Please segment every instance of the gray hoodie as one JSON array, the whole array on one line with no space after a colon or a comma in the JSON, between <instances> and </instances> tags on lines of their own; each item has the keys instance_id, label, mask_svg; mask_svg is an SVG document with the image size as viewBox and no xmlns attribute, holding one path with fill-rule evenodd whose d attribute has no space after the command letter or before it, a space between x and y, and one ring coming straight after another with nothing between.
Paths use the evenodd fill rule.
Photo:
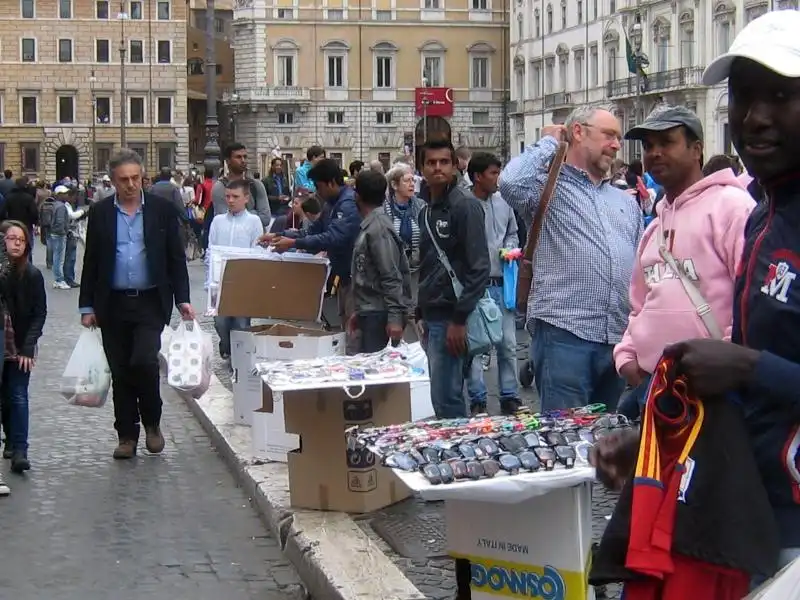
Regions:
<instances>
[{"instance_id":1,"label":"gray hoodie","mask_svg":"<svg viewBox=\"0 0 800 600\"><path fill-rule=\"evenodd\" d=\"M503 277L503 267L499 251L503 248L513 249L519 246L517 221L514 212L500 194L496 192L486 200L478 199L484 210L487 244L490 260L490 277L495 278Z\"/></svg>"}]
</instances>

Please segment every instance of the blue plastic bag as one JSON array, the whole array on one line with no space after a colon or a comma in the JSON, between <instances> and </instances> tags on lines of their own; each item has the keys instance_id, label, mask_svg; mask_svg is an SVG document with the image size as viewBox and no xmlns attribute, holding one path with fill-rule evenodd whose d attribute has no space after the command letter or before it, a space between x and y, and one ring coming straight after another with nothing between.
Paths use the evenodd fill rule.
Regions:
<instances>
[{"instance_id":1,"label":"blue plastic bag","mask_svg":"<svg viewBox=\"0 0 800 600\"><path fill-rule=\"evenodd\" d=\"M518 276L519 264L515 259L510 261L504 261L503 272L503 299L506 310L516 310L516 300Z\"/></svg>"}]
</instances>

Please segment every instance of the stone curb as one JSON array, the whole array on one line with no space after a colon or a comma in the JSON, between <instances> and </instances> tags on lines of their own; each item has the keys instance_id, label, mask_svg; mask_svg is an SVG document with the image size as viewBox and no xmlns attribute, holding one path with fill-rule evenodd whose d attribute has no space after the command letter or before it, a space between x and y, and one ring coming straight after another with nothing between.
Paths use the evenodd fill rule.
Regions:
<instances>
[{"instance_id":1,"label":"stone curb","mask_svg":"<svg viewBox=\"0 0 800 600\"><path fill-rule=\"evenodd\" d=\"M201 399L183 398L203 426L217 450L232 469L239 483L254 502L265 523L278 541L283 552L296 569L313 600L425 600L425 596L405 576L384 553L346 513L294 509L289 506L288 476L286 464L265 462L254 457L251 451L250 427L234 423L232 393L212 374L211 387Z\"/></svg>"}]
</instances>

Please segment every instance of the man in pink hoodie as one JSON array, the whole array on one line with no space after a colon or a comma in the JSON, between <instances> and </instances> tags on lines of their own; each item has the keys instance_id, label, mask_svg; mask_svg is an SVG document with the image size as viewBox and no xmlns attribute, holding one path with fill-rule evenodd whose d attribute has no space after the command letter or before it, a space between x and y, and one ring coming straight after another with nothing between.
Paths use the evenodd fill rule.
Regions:
<instances>
[{"instance_id":1,"label":"man in pink hoodie","mask_svg":"<svg viewBox=\"0 0 800 600\"><path fill-rule=\"evenodd\" d=\"M637 252L630 289L631 310L628 325L621 341L614 349L614 359L618 372L634 390L619 408L633 417L644 398L650 377L665 347L678 342L699 337L730 337L734 278L744 243L744 225L756 204L729 168L703 178L703 132L700 119L686 107L666 107L658 108L644 122L627 133L626 139L642 141L644 167L665 190L665 199L657 205L657 216L644 233ZM670 265L671 259L690 285L703 297L692 300L685 284Z\"/></svg>"}]
</instances>

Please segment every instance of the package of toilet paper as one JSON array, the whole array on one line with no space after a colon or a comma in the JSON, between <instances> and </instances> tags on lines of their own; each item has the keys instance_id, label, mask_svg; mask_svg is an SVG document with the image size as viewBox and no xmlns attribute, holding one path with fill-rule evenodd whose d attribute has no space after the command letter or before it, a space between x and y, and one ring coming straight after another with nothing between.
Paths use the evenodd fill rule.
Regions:
<instances>
[{"instance_id":1,"label":"package of toilet paper","mask_svg":"<svg viewBox=\"0 0 800 600\"><path fill-rule=\"evenodd\" d=\"M167 361L167 381L169 385L180 392L191 394L193 398L198 398L206 392L210 384L212 365L213 342L210 334L203 332L197 321L188 322L183 320L169 337L166 355Z\"/></svg>"},{"instance_id":2,"label":"package of toilet paper","mask_svg":"<svg viewBox=\"0 0 800 600\"><path fill-rule=\"evenodd\" d=\"M73 405L97 408L104 406L111 386L111 375L103 347L101 335L99 329L85 329L81 334L66 366L62 375L61 388L61 393L68 402Z\"/></svg>"}]
</instances>

